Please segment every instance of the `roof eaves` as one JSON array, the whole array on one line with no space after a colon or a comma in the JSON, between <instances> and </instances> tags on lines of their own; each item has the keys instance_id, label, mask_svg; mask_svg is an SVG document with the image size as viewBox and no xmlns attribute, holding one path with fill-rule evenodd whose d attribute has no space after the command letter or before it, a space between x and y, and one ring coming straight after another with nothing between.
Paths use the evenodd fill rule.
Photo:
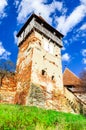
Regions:
<instances>
[{"instance_id":1,"label":"roof eaves","mask_svg":"<svg viewBox=\"0 0 86 130\"><path fill-rule=\"evenodd\" d=\"M41 16L37 16L36 14L32 14L23 26L20 30L17 35L18 38L19 36L26 27L30 22L31 21L33 17L37 19L38 22L43 23L46 28L51 30L51 31L56 33L58 36L63 37L65 35L62 34L54 28L47 23Z\"/></svg>"}]
</instances>

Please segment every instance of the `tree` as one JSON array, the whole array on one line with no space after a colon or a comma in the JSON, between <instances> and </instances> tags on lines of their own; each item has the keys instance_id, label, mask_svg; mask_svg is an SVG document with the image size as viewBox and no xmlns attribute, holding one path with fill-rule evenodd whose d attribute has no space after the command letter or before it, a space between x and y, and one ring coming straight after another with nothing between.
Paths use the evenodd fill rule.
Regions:
<instances>
[{"instance_id":1,"label":"tree","mask_svg":"<svg viewBox=\"0 0 86 130\"><path fill-rule=\"evenodd\" d=\"M0 63L0 87L2 84L2 80L5 76L10 75L12 75L15 71L15 64L11 61L10 60L4 61L1 60Z\"/></svg>"}]
</instances>

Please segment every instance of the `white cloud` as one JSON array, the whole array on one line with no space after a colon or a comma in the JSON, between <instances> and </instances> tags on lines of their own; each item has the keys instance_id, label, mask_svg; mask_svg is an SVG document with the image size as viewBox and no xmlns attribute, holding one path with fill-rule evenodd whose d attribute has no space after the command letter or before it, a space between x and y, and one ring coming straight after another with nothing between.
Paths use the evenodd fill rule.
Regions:
<instances>
[{"instance_id":1,"label":"white cloud","mask_svg":"<svg viewBox=\"0 0 86 130\"><path fill-rule=\"evenodd\" d=\"M86 71L86 67L84 67L85 72Z\"/></svg>"},{"instance_id":2,"label":"white cloud","mask_svg":"<svg viewBox=\"0 0 86 130\"><path fill-rule=\"evenodd\" d=\"M15 8L17 8L19 4L19 0L15 0L14 2Z\"/></svg>"},{"instance_id":3,"label":"white cloud","mask_svg":"<svg viewBox=\"0 0 86 130\"><path fill-rule=\"evenodd\" d=\"M6 16L5 9L6 6L8 5L7 0L0 0L0 16L1 18Z\"/></svg>"},{"instance_id":4,"label":"white cloud","mask_svg":"<svg viewBox=\"0 0 86 130\"><path fill-rule=\"evenodd\" d=\"M63 51L67 50L66 49L63 45L62 50Z\"/></svg>"},{"instance_id":5,"label":"white cloud","mask_svg":"<svg viewBox=\"0 0 86 130\"><path fill-rule=\"evenodd\" d=\"M29 0L22 0L18 8L18 15L17 19L19 23L23 23L26 19L30 13L35 12L33 13L39 14L40 13L43 18L48 22L51 23L52 22L52 18L50 16L51 13L56 11L54 10L57 9L59 11L61 11L63 6L63 4L64 3L55 1L49 4L45 3L48 1L46 0L33 0L35 1Z\"/></svg>"},{"instance_id":6,"label":"white cloud","mask_svg":"<svg viewBox=\"0 0 86 130\"><path fill-rule=\"evenodd\" d=\"M51 4L51 5L53 9L53 11L56 9L58 9L58 11L61 11L63 6L63 3L61 2L57 2L54 0L53 1Z\"/></svg>"},{"instance_id":7,"label":"white cloud","mask_svg":"<svg viewBox=\"0 0 86 130\"><path fill-rule=\"evenodd\" d=\"M2 42L0 42L0 59L6 59L6 60L10 58L8 57L12 54L10 52L6 51L2 44Z\"/></svg>"},{"instance_id":8,"label":"white cloud","mask_svg":"<svg viewBox=\"0 0 86 130\"><path fill-rule=\"evenodd\" d=\"M81 53L83 57L82 62L84 64L86 64L86 49L82 49Z\"/></svg>"},{"instance_id":9,"label":"white cloud","mask_svg":"<svg viewBox=\"0 0 86 130\"><path fill-rule=\"evenodd\" d=\"M70 55L67 53L66 53L62 55L62 60L65 61L69 62L70 60Z\"/></svg>"},{"instance_id":10,"label":"white cloud","mask_svg":"<svg viewBox=\"0 0 86 130\"><path fill-rule=\"evenodd\" d=\"M86 3L85 5L86 1L85 3L86 0L80 0L81 4L74 9L70 14L69 16L66 15L67 9L67 7L66 9L63 2L59 2L55 0L54 0L49 4L47 4L47 0L35 0L37 1L33 0L35 1L29 0L22 0L20 1L22 2L18 3L18 0L16 0L17 5L18 4L19 4L18 9L17 11L18 15L17 19L18 23L24 23L28 16L33 12L37 14L37 15L40 14L41 14L41 16L50 24L51 24L53 19L54 21L57 25L57 27L56 28L65 35L73 29L77 24L81 22L86 15ZM51 16L50 18L51 13L55 13L55 11L56 9L62 13L62 16L58 17L55 15L52 20ZM86 25L84 25L83 27L84 29Z\"/></svg>"},{"instance_id":11,"label":"white cloud","mask_svg":"<svg viewBox=\"0 0 86 130\"><path fill-rule=\"evenodd\" d=\"M69 44L68 40L63 40L63 45L66 44L68 45Z\"/></svg>"},{"instance_id":12,"label":"white cloud","mask_svg":"<svg viewBox=\"0 0 86 130\"><path fill-rule=\"evenodd\" d=\"M83 58L82 62L84 63L82 64L86 64L86 58Z\"/></svg>"},{"instance_id":13,"label":"white cloud","mask_svg":"<svg viewBox=\"0 0 86 130\"><path fill-rule=\"evenodd\" d=\"M80 27L80 30L86 30L86 23Z\"/></svg>"},{"instance_id":14,"label":"white cloud","mask_svg":"<svg viewBox=\"0 0 86 130\"><path fill-rule=\"evenodd\" d=\"M86 37L86 33L83 32L81 36L84 37Z\"/></svg>"},{"instance_id":15,"label":"white cloud","mask_svg":"<svg viewBox=\"0 0 86 130\"><path fill-rule=\"evenodd\" d=\"M81 4L82 4L86 5L86 0L80 0Z\"/></svg>"},{"instance_id":16,"label":"white cloud","mask_svg":"<svg viewBox=\"0 0 86 130\"><path fill-rule=\"evenodd\" d=\"M85 44L85 41L82 41L82 44Z\"/></svg>"},{"instance_id":17,"label":"white cloud","mask_svg":"<svg viewBox=\"0 0 86 130\"><path fill-rule=\"evenodd\" d=\"M72 28L73 30L73 26L74 27L83 20L83 19L86 15L86 5L82 4L81 5L76 7L73 11L68 17L65 15L60 17L56 17L57 22L58 24L57 29L60 30L65 36Z\"/></svg>"},{"instance_id":18,"label":"white cloud","mask_svg":"<svg viewBox=\"0 0 86 130\"><path fill-rule=\"evenodd\" d=\"M14 41L16 45L17 43L17 39L16 34L17 36L17 31L14 31L13 35L14 37Z\"/></svg>"},{"instance_id":19,"label":"white cloud","mask_svg":"<svg viewBox=\"0 0 86 130\"><path fill-rule=\"evenodd\" d=\"M83 56L86 56L86 49L82 49L81 53L82 53Z\"/></svg>"}]
</instances>

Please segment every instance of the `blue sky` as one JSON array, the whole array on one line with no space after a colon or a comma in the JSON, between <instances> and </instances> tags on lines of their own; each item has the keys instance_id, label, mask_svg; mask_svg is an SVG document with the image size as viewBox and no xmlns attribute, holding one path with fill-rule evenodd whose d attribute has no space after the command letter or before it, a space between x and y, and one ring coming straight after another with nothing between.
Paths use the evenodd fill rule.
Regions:
<instances>
[{"instance_id":1,"label":"blue sky","mask_svg":"<svg viewBox=\"0 0 86 130\"><path fill-rule=\"evenodd\" d=\"M51 25L59 31L64 35L63 42L64 47L62 49L62 61L63 71L65 67L66 66L76 74L79 75L80 72L84 69L86 69L86 0L0 0L0 60L4 59L7 60L12 60L12 62L16 63L18 53L17 40L16 35L19 30L23 25L28 18L33 12L39 15L39 12L43 18Z\"/></svg>"}]
</instances>

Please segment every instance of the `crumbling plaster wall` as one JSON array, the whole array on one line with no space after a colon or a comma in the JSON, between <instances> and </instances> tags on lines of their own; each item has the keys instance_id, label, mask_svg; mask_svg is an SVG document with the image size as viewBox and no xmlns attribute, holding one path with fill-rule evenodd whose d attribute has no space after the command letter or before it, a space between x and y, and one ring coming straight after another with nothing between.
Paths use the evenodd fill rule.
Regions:
<instances>
[{"instance_id":1,"label":"crumbling plaster wall","mask_svg":"<svg viewBox=\"0 0 86 130\"><path fill-rule=\"evenodd\" d=\"M57 88L61 90L63 89L62 74L61 56L61 51L60 47L51 41L50 40L39 33L35 32L35 36L39 38L40 40L35 42L33 45L34 46L33 57L32 62L33 60L32 67L32 75L34 75L31 77L35 77L33 76L35 75L39 73L40 75L40 76L36 76L38 79L38 77L40 78L41 77L42 73L42 70L46 71L45 72L45 74L44 74L47 80L47 78L50 78L52 84L54 80L55 82L54 81L55 85L56 87L57 85ZM52 45L53 50L53 54L52 52L47 52L50 51L50 50L47 51L45 47L44 49L45 44ZM39 80L39 79L36 81L36 78L34 82L37 82L38 84ZM43 82L46 84L46 81Z\"/></svg>"},{"instance_id":2,"label":"crumbling plaster wall","mask_svg":"<svg viewBox=\"0 0 86 130\"><path fill-rule=\"evenodd\" d=\"M15 100L13 99L15 99L16 89L16 76L14 75L8 75L10 76L6 75L2 78L2 84L0 86L0 103L6 103L11 104L15 104Z\"/></svg>"},{"instance_id":3,"label":"crumbling plaster wall","mask_svg":"<svg viewBox=\"0 0 86 130\"><path fill-rule=\"evenodd\" d=\"M32 60L33 52L32 43L35 39L35 36L33 32L23 43L23 44L20 45L19 50L18 56L16 69L17 77L17 88L16 97L15 99L16 103L21 104L26 104L26 98L29 92L31 77L32 64Z\"/></svg>"},{"instance_id":4,"label":"crumbling plaster wall","mask_svg":"<svg viewBox=\"0 0 86 130\"><path fill-rule=\"evenodd\" d=\"M53 104L58 104L57 99L54 98L54 95L60 92L61 94L63 91L62 74L61 57L60 48L54 43L44 36L36 31L34 31L34 32L30 34L28 38L21 44L19 48L19 52L17 64L17 70L16 68L17 74L17 88L16 101L18 104L35 105L41 106L44 107L49 107L49 108L53 107ZM51 45L53 48L53 53L47 51L50 51L45 49L50 49L48 48L44 48L45 43L48 44L47 47ZM42 99L38 100L38 98L39 97Z\"/></svg>"}]
</instances>

